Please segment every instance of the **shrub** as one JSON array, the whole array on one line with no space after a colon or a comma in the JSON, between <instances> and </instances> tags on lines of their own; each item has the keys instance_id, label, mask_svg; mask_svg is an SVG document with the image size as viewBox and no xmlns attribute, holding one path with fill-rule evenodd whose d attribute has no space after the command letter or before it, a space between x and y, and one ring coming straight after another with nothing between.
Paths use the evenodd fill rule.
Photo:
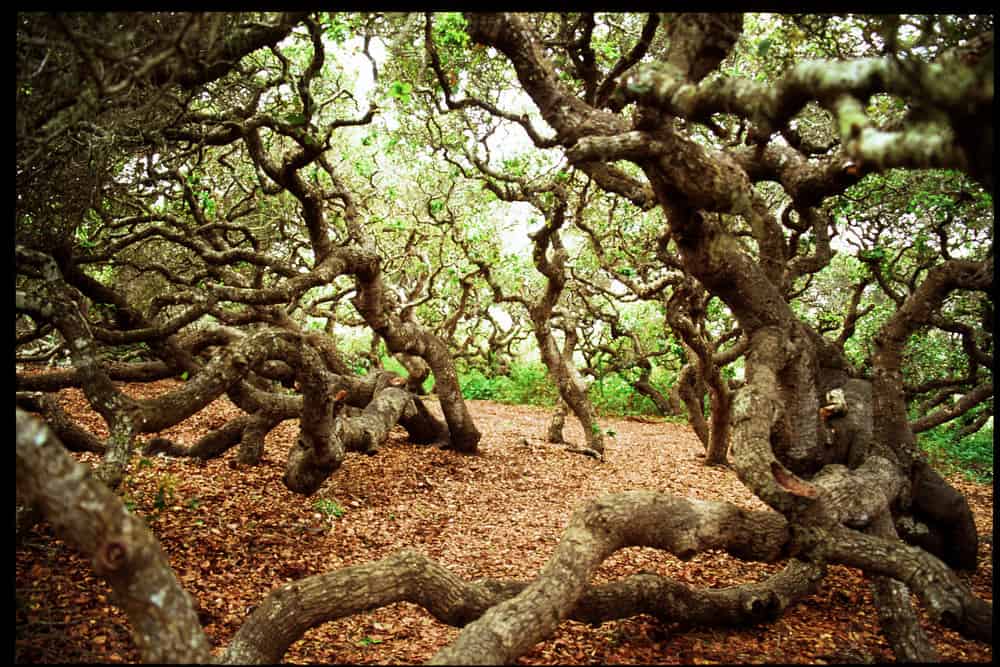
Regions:
<instances>
[{"instance_id":1,"label":"shrub","mask_svg":"<svg viewBox=\"0 0 1000 667\"><path fill-rule=\"evenodd\" d=\"M497 400L497 392L494 380L485 376L481 371L474 369L459 377L460 388L464 398L476 400Z\"/></svg>"},{"instance_id":2,"label":"shrub","mask_svg":"<svg viewBox=\"0 0 1000 667\"><path fill-rule=\"evenodd\" d=\"M489 400L510 404L523 404L549 407L556 405L559 399L558 391L545 366L539 362L517 362L510 364L508 375L490 376L475 367L460 374L460 385L464 399ZM658 414L651 400L637 391L625 378L616 373L611 373L592 383L589 389L589 397L599 413L607 415L649 415ZM653 382L666 394L669 390L672 376L662 373Z\"/></svg>"},{"instance_id":3,"label":"shrub","mask_svg":"<svg viewBox=\"0 0 1000 667\"><path fill-rule=\"evenodd\" d=\"M512 394L510 402L547 406L555 405L558 400L558 391L548 372L547 368L540 362L512 363L509 377L514 386L510 388Z\"/></svg>"},{"instance_id":4,"label":"shrub","mask_svg":"<svg viewBox=\"0 0 1000 667\"><path fill-rule=\"evenodd\" d=\"M546 368L538 362L512 363L508 375L489 377L478 369L471 369L460 375L459 383L464 399L491 400L504 403L550 406L555 404L558 396L556 388L549 376Z\"/></svg>"},{"instance_id":5,"label":"shrub","mask_svg":"<svg viewBox=\"0 0 1000 667\"><path fill-rule=\"evenodd\" d=\"M651 400L637 391L626 379L616 373L612 373L594 382L590 387L589 396L596 409L602 414L615 415L645 415L656 414L655 406Z\"/></svg>"},{"instance_id":6,"label":"shrub","mask_svg":"<svg viewBox=\"0 0 1000 667\"><path fill-rule=\"evenodd\" d=\"M973 434L960 439L956 437L958 426L945 424L918 435L918 443L935 465L946 471L960 471L968 478L981 482L991 482L993 478L993 427L985 427Z\"/></svg>"}]
</instances>

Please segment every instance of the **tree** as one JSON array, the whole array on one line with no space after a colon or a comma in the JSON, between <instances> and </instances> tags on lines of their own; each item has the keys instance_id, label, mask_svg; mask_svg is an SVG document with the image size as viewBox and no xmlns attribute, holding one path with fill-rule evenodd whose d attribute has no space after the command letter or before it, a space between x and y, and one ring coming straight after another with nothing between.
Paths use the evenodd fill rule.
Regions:
<instances>
[{"instance_id":1,"label":"tree","mask_svg":"<svg viewBox=\"0 0 1000 667\"><path fill-rule=\"evenodd\" d=\"M290 489L311 494L338 468L348 448L371 452L398 421L416 442L446 441L459 452L475 453L479 435L460 394L453 354L459 328L481 337L487 310L469 305L476 289L523 304L545 360L582 424L597 425L571 364L577 330L599 321L587 290L655 297L711 399L710 457L729 453L738 478L771 509L757 512L648 492L605 495L577 511L547 567L529 584L466 582L410 551L273 590L226 649L227 662L273 662L308 626L360 610L408 599L464 630L434 662L512 662L566 618L607 619L659 609L666 590L683 613L695 606L735 622L770 619L819 580L828 562L858 567L871 576L886 636L900 660L934 660L907 593L915 593L934 621L991 642L992 606L972 595L952 569L975 568L978 539L967 501L932 468L915 444L914 432L967 412L992 396L992 19L988 17L746 17L736 14L584 14L18 16L16 295L18 345L53 337L68 349L72 370L15 378L20 392L78 385L108 424L108 441L95 444L40 396L19 394L19 405L44 413L59 435L17 410L17 490L83 549L122 597L146 659L208 661L207 640L152 536L129 519L119 500L68 456L57 440L106 449L98 477L114 489L141 433L156 433L225 393L247 415L193 446L203 456L241 440L251 461L270 425L297 415L301 429L284 477ZM649 545L684 557L717 548L747 560L789 562L784 571L764 582L715 596L651 576L592 588L589 575L616 548ZM468 236L478 215L526 199L546 220L532 236L534 265L546 281L542 299L515 298ZM422 359L433 373L445 424L391 374L358 377L334 336L306 330L307 312L340 326L363 323L393 354ZM613 225L596 232L597 193L614 201L612 220L634 217L656 251L609 241ZM357 35L376 90L359 102L338 49L349 33ZM128 399L114 380L183 375L185 386L152 402ZM412 142L398 173L380 176L388 151L368 152L386 116L395 109L393 142ZM852 272L847 310L820 286L833 270ZM526 155L493 155L500 131L519 137ZM733 317L733 329L710 330L713 299ZM933 345L967 365L960 377L928 351ZM745 379L730 386L721 366L741 356ZM551 333L556 301L564 304L562 351ZM570 210L583 249L570 256ZM389 46L385 68L371 52L373 39ZM918 350L910 342L922 331L938 331ZM922 231L908 232L907 205ZM931 392L965 393L954 403ZM144 361L113 361L128 350ZM833 260L853 247L854 263Z\"/></svg>"},{"instance_id":2,"label":"tree","mask_svg":"<svg viewBox=\"0 0 1000 667\"><path fill-rule=\"evenodd\" d=\"M289 34L297 20L307 29L297 35L307 46L271 47L270 56L250 56L241 67L240 87L213 76L197 83L208 86L214 97L176 100L180 115L140 130L131 124L143 120L113 107L124 138L117 179L141 179L141 195L116 195L96 189L95 201L56 242L58 261L38 254L44 243L32 238L52 204L27 202L18 214L25 243L17 248L24 275L44 276L62 310L51 314L37 298L41 290L18 292L22 311L56 324L86 376L76 378L109 423L111 433L103 476L114 485L120 478L136 435L178 421L224 391L252 417L209 439L211 454L246 437L258 445L267 429L290 415L303 415L301 459L289 462L288 483L299 491L311 492L340 464L344 452L332 430L331 407L339 390L361 407L372 399L371 391L349 391L351 369L330 341L306 333L292 318L298 299L346 274L356 278L354 303L361 317L396 351L425 357L434 372L448 427L427 423L433 417L412 399L398 399L383 432L407 411L418 441L441 440L462 451L475 451L479 435L464 408L450 356L442 342L415 322L399 319L353 197L324 151L335 129L370 123L374 107L358 118L337 118L336 89L315 82L326 63L322 27L311 18L284 19L284 32L271 34L274 41ZM84 349L83 341L93 338L73 307L73 289L113 310L115 324L128 332L95 332L101 343L146 343L172 373L190 376L192 390L139 408L120 396L95 354L98 343ZM231 327L268 325L287 341L261 355L260 339L230 330L188 329L186 342L174 334L205 315ZM304 392L301 400L273 395L264 379L241 380L248 370L257 377L262 363L282 360ZM174 292L152 298L146 313L116 289L128 276L141 275L146 283L154 272L153 289L169 286ZM255 354L209 364L220 377L211 382L193 353L240 341ZM114 50L96 56L102 64L86 85L115 87L99 75L126 56ZM212 19L173 17L183 37L212 29ZM174 76L187 82L183 71L164 80L148 79L141 83L173 90ZM262 216L290 213L298 220L261 226ZM327 201L339 203L339 229L330 224ZM70 45L84 39L60 17ZM48 18L26 23L26 27L46 26ZM281 88L290 82L297 92L290 96ZM84 268L97 265L105 275L96 275ZM150 258L147 247L157 247L158 258ZM179 146L180 151L165 152L165 145ZM248 53L262 45L247 43ZM331 231L341 237L336 246Z\"/></svg>"}]
</instances>

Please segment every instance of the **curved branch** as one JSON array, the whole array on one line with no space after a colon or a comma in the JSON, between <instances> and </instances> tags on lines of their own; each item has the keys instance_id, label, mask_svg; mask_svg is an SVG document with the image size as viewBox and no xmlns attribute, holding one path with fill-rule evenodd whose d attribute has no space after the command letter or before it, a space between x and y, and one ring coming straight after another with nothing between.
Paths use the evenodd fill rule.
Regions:
<instances>
[{"instance_id":1,"label":"curved branch","mask_svg":"<svg viewBox=\"0 0 1000 667\"><path fill-rule=\"evenodd\" d=\"M914 433L919 433L930 429L960 416L981 403L993 397L993 382L985 382L964 394L954 405L942 408L910 422L910 427Z\"/></svg>"},{"instance_id":2,"label":"curved branch","mask_svg":"<svg viewBox=\"0 0 1000 667\"><path fill-rule=\"evenodd\" d=\"M626 546L650 546L666 550L684 559L709 548L726 550L741 558L770 561L780 556L788 536L784 518L770 512L750 512L725 503L686 500L651 492L636 491L604 496L589 503L575 513L552 557L537 579L516 596L491 608L477 620L467 626L455 641L432 658L433 664L464 664L473 658L484 663L499 664L511 662L549 634L570 612L581 597L593 572L600 563L616 550Z\"/></svg>"},{"instance_id":3,"label":"curved branch","mask_svg":"<svg viewBox=\"0 0 1000 667\"><path fill-rule=\"evenodd\" d=\"M932 619L959 632L963 635L992 644L992 606L974 595L950 568L937 558L921 549L907 545L898 540L888 540L863 534L845 527L836 527L823 532L821 552L827 561L860 568L871 574L880 574L904 583L920 597Z\"/></svg>"}]
</instances>

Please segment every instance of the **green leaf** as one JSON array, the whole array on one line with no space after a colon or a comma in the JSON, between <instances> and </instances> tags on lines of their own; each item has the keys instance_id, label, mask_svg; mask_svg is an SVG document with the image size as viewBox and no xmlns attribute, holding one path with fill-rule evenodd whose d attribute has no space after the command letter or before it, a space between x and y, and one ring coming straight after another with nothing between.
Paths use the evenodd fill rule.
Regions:
<instances>
[{"instance_id":1,"label":"green leaf","mask_svg":"<svg viewBox=\"0 0 1000 667\"><path fill-rule=\"evenodd\" d=\"M412 85L406 82L396 80L391 83L389 89L389 95L394 98L404 103L409 102L412 89Z\"/></svg>"},{"instance_id":2,"label":"green leaf","mask_svg":"<svg viewBox=\"0 0 1000 667\"><path fill-rule=\"evenodd\" d=\"M772 44L772 40L769 36L768 38L762 39L758 44L757 52L757 56L762 58L766 57L766 56L769 51Z\"/></svg>"},{"instance_id":3,"label":"green leaf","mask_svg":"<svg viewBox=\"0 0 1000 667\"><path fill-rule=\"evenodd\" d=\"M314 509L328 517L332 516L338 518L342 517L345 513L345 509L334 500L322 498L314 502Z\"/></svg>"},{"instance_id":4,"label":"green leaf","mask_svg":"<svg viewBox=\"0 0 1000 667\"><path fill-rule=\"evenodd\" d=\"M445 47L450 47L465 48L468 44L470 39L466 29L467 23L463 15L458 12L449 12L443 14L435 23L435 40Z\"/></svg>"},{"instance_id":5,"label":"green leaf","mask_svg":"<svg viewBox=\"0 0 1000 667\"><path fill-rule=\"evenodd\" d=\"M886 256L886 250L881 247L876 247L869 250L864 250L858 253L858 257L863 260L883 260Z\"/></svg>"},{"instance_id":6,"label":"green leaf","mask_svg":"<svg viewBox=\"0 0 1000 667\"><path fill-rule=\"evenodd\" d=\"M329 18L329 23L325 34L334 42L338 44L343 43L347 38L349 34L349 26L339 15L331 15Z\"/></svg>"}]
</instances>

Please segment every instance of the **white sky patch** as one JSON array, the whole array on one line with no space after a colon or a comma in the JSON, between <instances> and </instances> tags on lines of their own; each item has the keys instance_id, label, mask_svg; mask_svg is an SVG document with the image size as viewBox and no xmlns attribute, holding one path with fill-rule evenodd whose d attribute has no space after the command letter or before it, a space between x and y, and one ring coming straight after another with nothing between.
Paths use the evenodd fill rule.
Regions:
<instances>
[{"instance_id":1,"label":"white sky patch","mask_svg":"<svg viewBox=\"0 0 1000 667\"><path fill-rule=\"evenodd\" d=\"M491 305L488 309L489 313L496 321L499 326L505 330L509 330L513 323L513 320L505 309L497 305Z\"/></svg>"},{"instance_id":2,"label":"white sky patch","mask_svg":"<svg viewBox=\"0 0 1000 667\"><path fill-rule=\"evenodd\" d=\"M504 251L515 255L530 256L532 243L527 234L538 226L539 212L531 205L525 202L504 202L502 210L497 212L497 215L504 215L504 222L497 227Z\"/></svg>"}]
</instances>

